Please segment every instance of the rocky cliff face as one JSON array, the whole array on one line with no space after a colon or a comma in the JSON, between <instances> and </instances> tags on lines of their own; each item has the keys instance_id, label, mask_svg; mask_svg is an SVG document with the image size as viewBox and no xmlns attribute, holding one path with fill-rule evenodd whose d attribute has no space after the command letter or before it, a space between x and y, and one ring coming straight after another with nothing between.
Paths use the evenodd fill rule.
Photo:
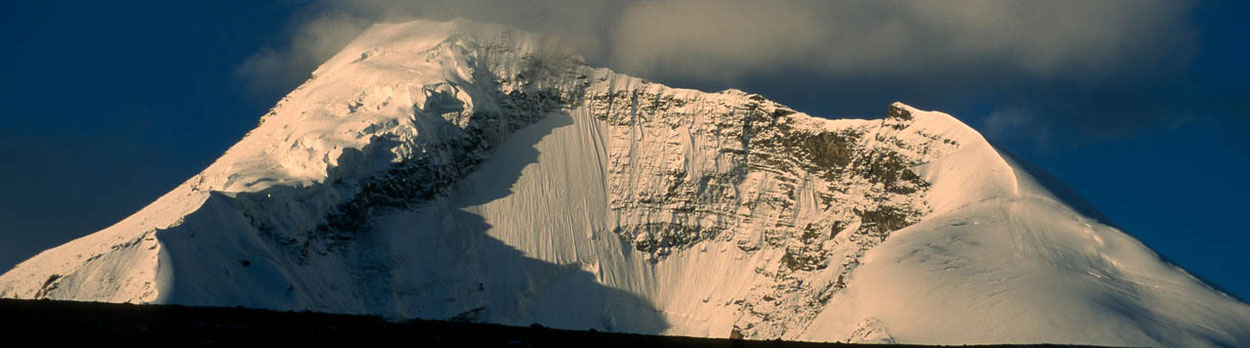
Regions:
<instances>
[{"instance_id":1,"label":"rocky cliff face","mask_svg":"<svg viewBox=\"0 0 1250 348\"><path fill-rule=\"evenodd\" d=\"M616 217L614 231L653 264L705 241L727 242L749 255L763 249L780 251L779 266L751 270L773 281L762 283L733 303L744 315L734 329L745 337L779 337L811 320L833 293L845 287L845 278L859 263L863 253L887 238L890 232L908 226L930 211L924 199L928 183L910 169L958 145L953 140L910 127L911 116L905 105L891 105L888 117L881 121L838 124L816 119L756 95L730 90L714 96L673 90L640 81L622 84L610 81L618 76L606 76L598 81L609 87L592 89L587 112L608 124L614 143L630 144L609 149L610 208ZM839 276L833 281L809 282L811 272L832 268Z\"/></svg>"},{"instance_id":2,"label":"rocky cliff face","mask_svg":"<svg viewBox=\"0 0 1250 348\"><path fill-rule=\"evenodd\" d=\"M1028 276L995 273L997 262L1046 265L1025 275L1045 274L1054 268L1083 282L1099 274L1119 274L1134 286L1096 284L1092 289L1005 296L1007 303L1025 302L1035 309L1046 305L1029 299L1068 293L1093 298L1129 291L1148 299L1162 278L1205 305L1234 304L1228 310L1143 324L1128 318L1110 320L1097 327L1187 330L1230 318L1250 318L1250 308L1216 294L1174 267L1167 268L1143 246L1085 251L1089 260L1110 260L1118 253L1149 254L1129 262L1070 263L1068 256L1029 261L1019 246L1038 244L1062 256L1084 248L1088 235L1099 241L1132 238L1073 211L966 126L949 116L895 104L878 120L833 120L813 117L755 95L735 90L711 93L669 87L586 65L579 57L534 34L461 21L419 22L375 26L320 68L261 120L261 124L205 171L130 218L107 229L46 252L0 277L0 295L7 297L169 303L343 312L557 327L741 338L937 342L921 327L873 309L885 302L857 291L855 278L879 279L856 270L876 260L920 254L925 273L987 268L962 284L989 284L954 295L945 282L914 292L961 298L995 297L1008 292L982 293L1002 283L1029 287ZM1069 342L1119 344L1172 342L1153 336L1116 340L1059 329L1034 334L1027 321L995 332L987 342ZM1073 221L1081 224L1043 225L1033 220L1001 223L979 209L1035 201L1057 206L1058 215L1036 221ZM948 229L971 230L983 222L1001 228L978 235L1014 240L993 250L1018 250L1013 256L972 264L985 250L958 248L966 237L944 234ZM907 236L933 236L908 251L876 252L906 230ZM1247 335L1206 333L1191 342L1241 342ZM1158 304L1134 299L1121 306L1155 313ZM945 331L969 333L950 342L965 343L978 329L971 325ZM1072 243L1038 242L1065 233L1075 236ZM877 285L877 291L911 286L906 280ZM961 213L975 218L946 222ZM885 264L908 265L906 257Z\"/></svg>"}]
</instances>

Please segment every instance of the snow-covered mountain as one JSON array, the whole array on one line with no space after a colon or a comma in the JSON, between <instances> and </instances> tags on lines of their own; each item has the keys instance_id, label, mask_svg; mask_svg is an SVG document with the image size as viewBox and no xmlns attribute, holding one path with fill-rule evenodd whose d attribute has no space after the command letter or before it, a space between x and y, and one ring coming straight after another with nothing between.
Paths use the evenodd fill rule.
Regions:
<instances>
[{"instance_id":1,"label":"snow-covered mountain","mask_svg":"<svg viewBox=\"0 0 1250 348\"><path fill-rule=\"evenodd\" d=\"M558 327L699 336L830 341L937 343L1014 343L1035 342L1167 346L1211 345L1250 346L1250 306L1211 288L1114 227L1061 184L997 148L956 118L895 103L877 120L816 118L743 91L704 92L672 88L586 65L582 59L539 35L458 20L376 25L344 48L262 118L261 123L206 170L117 225L41 253L0 277L0 296L8 297L309 310Z\"/></svg>"}]
</instances>

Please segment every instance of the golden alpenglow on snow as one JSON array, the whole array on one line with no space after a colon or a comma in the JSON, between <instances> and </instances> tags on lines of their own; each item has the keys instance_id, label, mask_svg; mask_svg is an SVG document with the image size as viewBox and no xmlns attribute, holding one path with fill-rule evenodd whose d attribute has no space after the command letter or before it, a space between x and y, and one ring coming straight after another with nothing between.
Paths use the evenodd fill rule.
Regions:
<instances>
[{"instance_id":1,"label":"golden alpenglow on snow","mask_svg":"<svg viewBox=\"0 0 1250 348\"><path fill-rule=\"evenodd\" d=\"M451 319L522 326L702 337L923 344L1060 343L1124 346L1250 346L1250 306L1206 285L1123 232L1059 182L994 145L955 117L898 103L883 105L878 119L830 119L815 117L749 92L680 90L593 66L554 40L516 29L461 20L421 21L373 25L320 67L260 120L260 124L207 168L135 214L103 230L38 254L0 277L0 296L11 298L236 307L378 315L393 319Z\"/></svg>"}]
</instances>

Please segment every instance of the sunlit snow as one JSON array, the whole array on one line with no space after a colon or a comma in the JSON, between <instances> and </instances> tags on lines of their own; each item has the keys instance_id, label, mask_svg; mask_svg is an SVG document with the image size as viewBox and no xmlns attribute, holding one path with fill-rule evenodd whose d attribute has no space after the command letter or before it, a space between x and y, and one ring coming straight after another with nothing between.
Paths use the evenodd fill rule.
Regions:
<instances>
[{"instance_id":1,"label":"sunlit snow","mask_svg":"<svg viewBox=\"0 0 1250 348\"><path fill-rule=\"evenodd\" d=\"M0 277L0 295L5 297L249 307L375 314L396 318L457 319L512 324L697 336L910 343L1067 343L1163 346L1250 346L1250 306L1212 289L1119 230L1048 177L987 142L981 135L951 116L896 103L888 108L902 116L873 120L816 118L742 91L705 92L672 88L590 66L552 41L526 32L457 20L376 25L318 68L309 80L277 104L252 131L204 171L117 225L41 253ZM895 157L923 184L875 182L880 170L871 162L879 153ZM849 154L789 141L786 148L761 146L758 137L775 137L780 142L841 134L847 131ZM799 160L813 156L850 156L842 166L866 165L865 173L828 173ZM865 210L910 212L896 230L870 229ZM374 206L369 189L392 195L427 194ZM449 184L420 192L409 179ZM802 254L816 256L788 266L782 259ZM328 221L361 222L348 232Z\"/></svg>"}]
</instances>

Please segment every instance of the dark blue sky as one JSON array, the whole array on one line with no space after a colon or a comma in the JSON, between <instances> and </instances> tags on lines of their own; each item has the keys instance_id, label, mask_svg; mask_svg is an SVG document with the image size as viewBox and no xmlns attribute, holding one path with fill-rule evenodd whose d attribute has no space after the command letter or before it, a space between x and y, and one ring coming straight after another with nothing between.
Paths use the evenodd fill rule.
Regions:
<instances>
[{"instance_id":1,"label":"dark blue sky","mask_svg":"<svg viewBox=\"0 0 1250 348\"><path fill-rule=\"evenodd\" d=\"M238 73L241 65L263 49L287 47L311 6L297 1L178 2L138 1L121 4L10 2L0 5L0 66L6 67L0 87L0 241L0 271L38 252L101 229L131 214L207 166L256 124L259 116L298 81L268 81L264 89ZM796 71L749 75L728 81L658 74L649 77L669 84L715 90L732 87L762 94L815 115L880 116L892 100L953 114L1066 182L1132 235L1198 275L1244 299L1250 297L1250 282L1244 270L1250 266L1250 230L1245 223L1250 187L1243 178L1250 167L1247 110L1250 53L1244 36L1247 5L1206 1L1184 11L1183 17L1193 23L1194 34L1184 39L1190 48L1173 63L1141 66L1125 61L1125 71L1101 79L1041 78L988 66L983 69L919 66L905 74L827 76Z\"/></svg>"}]
</instances>

